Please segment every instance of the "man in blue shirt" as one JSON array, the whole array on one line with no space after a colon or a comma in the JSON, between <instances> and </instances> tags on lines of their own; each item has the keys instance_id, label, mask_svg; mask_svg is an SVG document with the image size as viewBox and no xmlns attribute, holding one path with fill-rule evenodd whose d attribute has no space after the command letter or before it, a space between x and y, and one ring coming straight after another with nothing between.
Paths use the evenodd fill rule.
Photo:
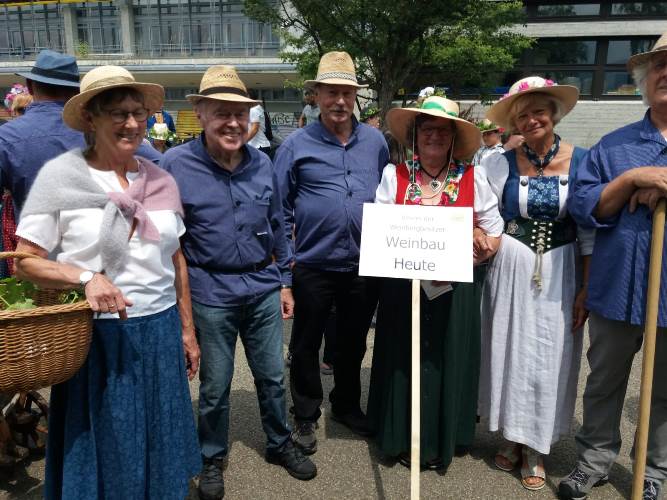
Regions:
<instances>
[{"instance_id":1,"label":"man in blue shirt","mask_svg":"<svg viewBox=\"0 0 667 500\"><path fill-rule=\"evenodd\" d=\"M667 51L667 32L650 52L634 55L627 64L649 108L643 120L611 132L592 148L576 174L568 209L579 225L597 229L589 276L586 307L590 310L588 359L591 370L583 397L584 413L582 426L576 436L578 459L575 469L558 485L561 498L583 499L594 485L605 481L621 447L620 419L632 362L642 343L645 315L653 211L658 199L667 196ZM667 306L667 261L663 259L654 380L643 500L659 499L662 482L667 476Z\"/></svg>"},{"instance_id":2,"label":"man in blue shirt","mask_svg":"<svg viewBox=\"0 0 667 500\"><path fill-rule=\"evenodd\" d=\"M201 350L199 411L199 435L204 465L198 488L200 498L208 500L222 498L224 491L221 463L228 452L229 398L237 336L241 337L257 390L263 427L267 437L266 460L281 465L294 477L304 480L316 477L316 466L293 445L287 420L282 355L282 319L291 317L294 304L291 291L290 251L285 234L280 195L270 160L266 154L246 145L250 106L257 102L249 99L245 87L232 66L213 66L206 71L198 94L188 96L204 131L197 139L171 149L163 156L162 167L173 175L178 184L185 215L186 234L182 238L182 248L187 261L193 306L194 321Z\"/></svg>"},{"instance_id":3,"label":"man in blue shirt","mask_svg":"<svg viewBox=\"0 0 667 500\"><path fill-rule=\"evenodd\" d=\"M79 92L79 72L75 58L49 50L43 50L39 54L31 71L18 74L26 78L28 88L34 100L23 115L0 127L0 192L4 189L9 190L13 199L17 220L30 188L38 172L45 162L75 147L85 147L84 135L68 127L63 123L62 114L63 106L67 100Z\"/></svg>"},{"instance_id":4,"label":"man in blue shirt","mask_svg":"<svg viewBox=\"0 0 667 500\"><path fill-rule=\"evenodd\" d=\"M377 285L375 280L358 276L359 249L363 203L374 201L382 170L388 161L388 149L382 134L374 128L358 123L353 114L357 88L365 87L357 83L353 62L346 52L330 52L323 56L319 65L317 79L305 83L315 88L315 98L320 110L320 120L292 133L277 151L274 164L284 198L285 232L290 241L293 227L295 236L294 295L296 304L291 350L290 381L296 426L293 436L297 444L308 454L316 452L315 430L323 398L319 362L319 351L329 312L335 302L337 323L337 346L333 361L335 387L330 395L333 418L360 435L369 435L365 416L360 408L360 370L366 347L366 336L377 302Z\"/></svg>"}]
</instances>

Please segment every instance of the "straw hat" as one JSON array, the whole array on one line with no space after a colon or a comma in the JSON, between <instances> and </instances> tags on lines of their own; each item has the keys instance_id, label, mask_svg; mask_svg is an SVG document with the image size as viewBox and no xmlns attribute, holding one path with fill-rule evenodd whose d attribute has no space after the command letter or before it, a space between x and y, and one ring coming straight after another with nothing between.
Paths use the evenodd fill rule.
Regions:
<instances>
[{"instance_id":1,"label":"straw hat","mask_svg":"<svg viewBox=\"0 0 667 500\"><path fill-rule=\"evenodd\" d=\"M317 75L315 80L306 80L303 84L307 87L311 87L317 84L344 85L353 86L359 88L366 88L369 86L358 84L354 64L350 55L346 52L334 52L325 53L320 60Z\"/></svg>"},{"instance_id":2,"label":"straw hat","mask_svg":"<svg viewBox=\"0 0 667 500\"><path fill-rule=\"evenodd\" d=\"M561 103L562 109L562 117L570 112L576 104L579 96L579 91L576 87L568 85L559 85L550 80L535 76L531 76L522 79L514 83L510 88L509 92L487 110L486 116L487 118L505 128L512 128L510 110L517 98L523 95L533 93L540 93L549 95L556 99Z\"/></svg>"},{"instance_id":3,"label":"straw hat","mask_svg":"<svg viewBox=\"0 0 667 500\"><path fill-rule=\"evenodd\" d=\"M637 66L647 62L654 53L662 52L667 51L667 32L662 34L662 35L655 44L651 50L652 51L636 54L629 58L627 64L627 68L630 72Z\"/></svg>"},{"instance_id":4,"label":"straw hat","mask_svg":"<svg viewBox=\"0 0 667 500\"><path fill-rule=\"evenodd\" d=\"M144 105L151 114L161 109L164 99L164 88L158 84L137 82L129 71L119 66L106 65L95 68L86 74L81 81L79 94L71 98L64 106L63 115L64 122L70 127L76 130L87 131L87 125L82 116L82 111L93 97L109 89L125 87L132 88L142 93L145 101Z\"/></svg>"},{"instance_id":5,"label":"straw hat","mask_svg":"<svg viewBox=\"0 0 667 500\"><path fill-rule=\"evenodd\" d=\"M490 132L494 132L503 133L504 129L490 120L486 118L481 121L482 122L477 123L477 127L479 128L482 133Z\"/></svg>"},{"instance_id":6,"label":"straw hat","mask_svg":"<svg viewBox=\"0 0 667 500\"><path fill-rule=\"evenodd\" d=\"M471 157L481 144L481 131L472 123L459 117L459 107L454 101L438 96L431 96L424 100L420 108L394 108L388 111L385 120L392 134L400 143L409 148L413 148L412 126L417 115L421 114L445 119L453 121L456 128L453 155L455 159L463 159Z\"/></svg>"},{"instance_id":7,"label":"straw hat","mask_svg":"<svg viewBox=\"0 0 667 500\"><path fill-rule=\"evenodd\" d=\"M251 104L257 104L260 102L249 98L247 90L245 85L238 75L234 67L227 65L216 65L207 69L202 78L200 85L199 94L194 94L186 95L186 97L192 104L196 104L201 99L210 99L233 102L239 102Z\"/></svg>"}]
</instances>

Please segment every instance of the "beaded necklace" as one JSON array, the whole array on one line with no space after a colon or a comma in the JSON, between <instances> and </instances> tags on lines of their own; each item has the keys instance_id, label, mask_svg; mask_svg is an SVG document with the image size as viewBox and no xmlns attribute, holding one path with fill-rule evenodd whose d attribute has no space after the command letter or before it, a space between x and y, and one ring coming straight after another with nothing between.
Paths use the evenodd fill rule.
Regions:
<instances>
[{"instance_id":1,"label":"beaded necklace","mask_svg":"<svg viewBox=\"0 0 667 500\"><path fill-rule=\"evenodd\" d=\"M538 177L542 177L544 172L544 168L549 164L558 153L560 144L560 138L556 133L555 135L554 142L551 147L542 160L540 160L538 154L529 147L525 142L522 144L522 148L527 158L536 169Z\"/></svg>"}]
</instances>

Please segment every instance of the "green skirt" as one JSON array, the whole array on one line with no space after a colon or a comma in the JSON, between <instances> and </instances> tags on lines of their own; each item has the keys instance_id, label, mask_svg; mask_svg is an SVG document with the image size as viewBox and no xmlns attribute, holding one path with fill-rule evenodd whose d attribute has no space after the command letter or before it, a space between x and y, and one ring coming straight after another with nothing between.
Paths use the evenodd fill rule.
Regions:
<instances>
[{"instance_id":1,"label":"green skirt","mask_svg":"<svg viewBox=\"0 0 667 500\"><path fill-rule=\"evenodd\" d=\"M422 290L421 298L421 464L439 458L446 467L451 462L456 446L470 446L473 442L477 413L477 402L480 356L480 299L485 267L475 269L475 283L453 283L454 290L429 301ZM368 418L376 433L376 439L382 453L388 456L395 456L410 450L411 376L411 284L409 280L383 279L381 284L369 394Z\"/></svg>"}]
</instances>

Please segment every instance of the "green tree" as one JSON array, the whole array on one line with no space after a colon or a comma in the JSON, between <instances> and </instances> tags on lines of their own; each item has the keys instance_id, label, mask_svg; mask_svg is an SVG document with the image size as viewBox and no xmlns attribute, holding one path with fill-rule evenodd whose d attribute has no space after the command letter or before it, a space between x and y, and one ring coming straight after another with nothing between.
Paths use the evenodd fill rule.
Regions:
<instances>
[{"instance_id":1,"label":"green tree","mask_svg":"<svg viewBox=\"0 0 667 500\"><path fill-rule=\"evenodd\" d=\"M284 61L295 63L300 76L304 79L314 78L320 56L329 50L346 50L356 61L358 77L378 93L379 106L383 115L389 108L394 96L400 88L410 88L420 80L420 72L425 68L435 68L443 81L464 82L475 80L486 81L490 75L511 67L520 51L529 45L529 40L513 32L509 27L523 21L522 2L516 1L442 0L421 1L405 0L244 0L245 13L251 18L272 24L285 41L281 56Z\"/></svg>"}]
</instances>

